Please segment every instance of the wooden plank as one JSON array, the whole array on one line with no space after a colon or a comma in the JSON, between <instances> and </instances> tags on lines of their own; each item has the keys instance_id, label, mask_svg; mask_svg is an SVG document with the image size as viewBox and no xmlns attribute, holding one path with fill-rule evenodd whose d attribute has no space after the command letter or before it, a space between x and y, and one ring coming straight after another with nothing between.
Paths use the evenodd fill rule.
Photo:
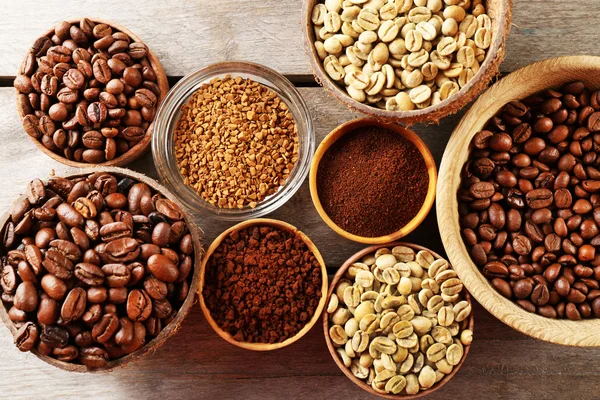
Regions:
<instances>
[{"instance_id":1,"label":"wooden plank","mask_svg":"<svg viewBox=\"0 0 600 400\"><path fill-rule=\"evenodd\" d=\"M4 12L0 13L0 43L4 43L0 66L0 76L14 76L27 49L40 34L61 19L85 15L112 19L130 28L156 52L169 76L181 76L208 64L225 60L246 60L264 64L285 74L306 75L311 73L303 42L302 24L305 0L248 0L228 1L193 0L175 3L158 0L149 0L142 3L107 0L100 2L85 2L70 0L50 0L35 3L36 13L31 13L31 2L0 0ZM583 54L600 55L600 48L592 45L593 27L600 25L600 2L585 0L516 0L514 5L513 28L507 44L507 58L500 70L507 72L535 61L555 56Z\"/></svg>"}]
</instances>

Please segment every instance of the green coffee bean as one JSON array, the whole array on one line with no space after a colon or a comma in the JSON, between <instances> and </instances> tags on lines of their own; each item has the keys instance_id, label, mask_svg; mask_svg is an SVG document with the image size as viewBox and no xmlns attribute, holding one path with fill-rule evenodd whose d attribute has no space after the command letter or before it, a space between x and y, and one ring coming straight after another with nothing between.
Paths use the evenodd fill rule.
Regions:
<instances>
[{"instance_id":1,"label":"green coffee bean","mask_svg":"<svg viewBox=\"0 0 600 400\"><path fill-rule=\"evenodd\" d=\"M452 344L447 348L446 355L446 359L449 364L453 366L455 366L459 364L461 359L462 359L463 353L463 348L460 346L456 344Z\"/></svg>"},{"instance_id":2,"label":"green coffee bean","mask_svg":"<svg viewBox=\"0 0 600 400\"><path fill-rule=\"evenodd\" d=\"M344 349L340 348L339 348L335 350L339 355L345 367L350 367L352 361Z\"/></svg>"},{"instance_id":3,"label":"green coffee bean","mask_svg":"<svg viewBox=\"0 0 600 400\"><path fill-rule=\"evenodd\" d=\"M386 337L382 337L380 336L373 339L373 343L374 349L382 353L387 354L395 354L397 347L395 342ZM368 334L367 337L368 340Z\"/></svg>"},{"instance_id":4,"label":"green coffee bean","mask_svg":"<svg viewBox=\"0 0 600 400\"><path fill-rule=\"evenodd\" d=\"M406 386L406 379L404 376L400 375L396 375L388 380L385 386L385 390L387 393L398 394L402 392Z\"/></svg>"},{"instance_id":5,"label":"green coffee bean","mask_svg":"<svg viewBox=\"0 0 600 400\"><path fill-rule=\"evenodd\" d=\"M431 331L431 335L436 342L448 345L452 343L452 336L448 329L444 327L439 326L435 326Z\"/></svg>"},{"instance_id":6,"label":"green coffee bean","mask_svg":"<svg viewBox=\"0 0 600 400\"><path fill-rule=\"evenodd\" d=\"M406 393L410 395L418 393L419 389L419 381L417 375L413 374L410 374L406 376L407 383L405 389Z\"/></svg>"},{"instance_id":7,"label":"green coffee bean","mask_svg":"<svg viewBox=\"0 0 600 400\"><path fill-rule=\"evenodd\" d=\"M341 307L338 307L334 312L331 317L331 321L335 324L340 325L344 325L351 316L351 314L349 310L345 308Z\"/></svg>"},{"instance_id":8,"label":"green coffee bean","mask_svg":"<svg viewBox=\"0 0 600 400\"><path fill-rule=\"evenodd\" d=\"M362 353L359 359L359 364L364 367L366 368L370 368L373 364L374 359L369 354L369 353L364 352L366 353Z\"/></svg>"},{"instance_id":9,"label":"green coffee bean","mask_svg":"<svg viewBox=\"0 0 600 400\"><path fill-rule=\"evenodd\" d=\"M436 375L434 370L429 365L425 365L422 369L419 374L418 380L421 387L425 389L427 389L434 385L436 381Z\"/></svg>"},{"instance_id":10,"label":"green coffee bean","mask_svg":"<svg viewBox=\"0 0 600 400\"><path fill-rule=\"evenodd\" d=\"M466 329L462 331L460 335L460 340L462 344L466 346L471 344L472 343L473 333L471 330L467 329Z\"/></svg>"},{"instance_id":11,"label":"green coffee bean","mask_svg":"<svg viewBox=\"0 0 600 400\"><path fill-rule=\"evenodd\" d=\"M361 302L356 308L354 312L354 316L357 321L360 322L365 315L372 314L375 312L374 309L374 302L370 301L365 301L367 302Z\"/></svg>"},{"instance_id":12,"label":"green coffee bean","mask_svg":"<svg viewBox=\"0 0 600 400\"><path fill-rule=\"evenodd\" d=\"M446 357L446 347L444 344L440 343L434 343L428 348L426 352L428 360L435 363L441 360L445 357Z\"/></svg>"},{"instance_id":13,"label":"green coffee bean","mask_svg":"<svg viewBox=\"0 0 600 400\"><path fill-rule=\"evenodd\" d=\"M461 292L463 288L463 284L461 282L458 278L450 278L442 283L441 285L441 289L442 293L450 296Z\"/></svg>"},{"instance_id":14,"label":"green coffee bean","mask_svg":"<svg viewBox=\"0 0 600 400\"><path fill-rule=\"evenodd\" d=\"M366 314L360 321L359 325L359 329L365 332L370 335L375 332L379 328L380 324L380 316L373 314Z\"/></svg>"},{"instance_id":15,"label":"green coffee bean","mask_svg":"<svg viewBox=\"0 0 600 400\"><path fill-rule=\"evenodd\" d=\"M369 344L369 335L365 332L360 330L356 332L352 338L352 348L355 352L360 353L364 351L367 347Z\"/></svg>"},{"instance_id":16,"label":"green coffee bean","mask_svg":"<svg viewBox=\"0 0 600 400\"><path fill-rule=\"evenodd\" d=\"M458 277L455 271L451 269L447 269L438 273L435 278L436 282L440 285L441 285L446 281L449 279Z\"/></svg>"},{"instance_id":17,"label":"green coffee bean","mask_svg":"<svg viewBox=\"0 0 600 400\"><path fill-rule=\"evenodd\" d=\"M362 366L358 361L359 360L354 360L351 365L350 368L353 375L360 379L364 379L368 377L369 373L369 369Z\"/></svg>"},{"instance_id":18,"label":"green coffee bean","mask_svg":"<svg viewBox=\"0 0 600 400\"><path fill-rule=\"evenodd\" d=\"M360 298L362 294L362 288L353 285L348 287L344 290L344 295L343 299L345 304L350 307L357 307L360 303Z\"/></svg>"},{"instance_id":19,"label":"green coffee bean","mask_svg":"<svg viewBox=\"0 0 600 400\"><path fill-rule=\"evenodd\" d=\"M454 305L453 309L455 316L455 321L460 322L461 322L467 319L470 314L472 309L470 304L466 301L463 300L458 303Z\"/></svg>"},{"instance_id":20,"label":"green coffee bean","mask_svg":"<svg viewBox=\"0 0 600 400\"><path fill-rule=\"evenodd\" d=\"M343 345L348 341L348 337L345 332L343 328L339 325L334 325L330 328L329 333L330 337L333 342L338 345Z\"/></svg>"},{"instance_id":21,"label":"green coffee bean","mask_svg":"<svg viewBox=\"0 0 600 400\"><path fill-rule=\"evenodd\" d=\"M324 15L324 26L327 32L334 33L338 32L340 30L342 21L341 20L340 15L336 12L330 12L332 11L328 12Z\"/></svg>"}]
</instances>

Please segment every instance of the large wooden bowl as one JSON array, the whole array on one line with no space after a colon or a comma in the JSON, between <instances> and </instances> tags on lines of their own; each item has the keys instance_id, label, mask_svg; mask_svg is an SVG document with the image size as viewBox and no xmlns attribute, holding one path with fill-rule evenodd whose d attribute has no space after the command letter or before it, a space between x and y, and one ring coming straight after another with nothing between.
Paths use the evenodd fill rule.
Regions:
<instances>
[{"instance_id":1,"label":"large wooden bowl","mask_svg":"<svg viewBox=\"0 0 600 400\"><path fill-rule=\"evenodd\" d=\"M295 342L304 336L315 324L324 308L328 286L328 277L325 263L319 251L309 237L292 225L285 222L273 219L259 218L245 221L238 224L226 230L215 239L208 249L201 265L200 272L200 280L198 290L198 295L200 302L200 306L205 317L209 324L218 335L229 343L244 349L258 351L267 351L279 349L287 346ZM234 339L232 335L221 328L214 319L204 300L203 293L207 265L211 256L225 238L235 231L239 231L257 225L274 227L300 237L311 251L319 263L321 268L322 283L321 290L322 294L315 312L312 317L298 333L282 342L269 344L270 343L257 343L241 342Z\"/></svg>"},{"instance_id":2,"label":"large wooden bowl","mask_svg":"<svg viewBox=\"0 0 600 400\"><path fill-rule=\"evenodd\" d=\"M471 101L485 89L491 81L499 72L499 67L504 58L505 52L505 43L510 31L512 14L512 0L485 0L486 12L492 20L492 27L493 31L492 40L485 59L477 73L460 92L443 101L436 105L419 110L395 112L377 108L357 101L352 98L328 76L324 69L322 62L319 58L314 45L315 37L311 16L314 5L324 0L307 0L303 24L305 40L305 46L315 78L333 96L353 111L358 111L377 118L399 120L409 126L418 122L438 122L441 118L456 113Z\"/></svg>"},{"instance_id":3,"label":"large wooden bowl","mask_svg":"<svg viewBox=\"0 0 600 400\"><path fill-rule=\"evenodd\" d=\"M550 59L529 65L512 73L494 85L477 100L461 121L455 130L448 144L441 164L438 188L437 215L442 241L449 259L466 287L475 298L480 303L492 314L514 329L538 339L554 343L575 346L600 346L600 319L576 321L550 319L526 311L496 291L472 261L461 237L458 208L457 192L460 185L462 168L468 157L472 138L497 111L510 101L524 98L541 90L551 87L559 87L566 83L577 80L584 81L589 88L600 89L600 57L577 56Z\"/></svg>"},{"instance_id":4,"label":"large wooden bowl","mask_svg":"<svg viewBox=\"0 0 600 400\"><path fill-rule=\"evenodd\" d=\"M326 136L317 149L312 159L309 177L309 182L311 197L317 212L329 227L342 237L357 242L367 244L382 244L392 242L406 236L419 226L431 209L435 200L437 179L437 169L435 161L427 145L412 131L394 123L385 123L373 118L364 118L349 121L339 126ZM427 170L429 178L428 192L421 208L415 217L407 224L396 232L387 235L376 237L366 237L353 234L342 229L328 216L323 207L320 200L317 187L317 178L320 161L328 149L345 134L366 126L374 126L394 131L408 140L415 145L423 157Z\"/></svg>"},{"instance_id":5,"label":"large wooden bowl","mask_svg":"<svg viewBox=\"0 0 600 400\"><path fill-rule=\"evenodd\" d=\"M362 389L373 395L392 400L399 400L397 399L410 400L420 398L431 394L439 389L452 379L452 378L462 366L469 352L471 345L463 345L464 353L462 358L459 363L453 369L451 373L443 377L443 379L435 384L429 389L421 391L414 395L400 394L396 395L392 394L384 394L376 392L373 388L364 381L354 376L350 369L343 364L329 335L329 314L325 312L322 318L323 329L326 343L329 351L336 364L340 369L351 381ZM403 242L393 242L385 244L370 246L356 253L347 260L339 269L332 280L327 297L327 302L329 302L330 295L335 292L336 285L343 277L349 267L366 255L371 254L384 247L389 248L400 245L409 247L416 251L424 250L430 252L437 259L442 257L438 254L422 246ZM468 326L468 330L474 331L474 316L472 311L469 317ZM465 300L472 306L471 297L464 288L461 293Z\"/></svg>"},{"instance_id":6,"label":"large wooden bowl","mask_svg":"<svg viewBox=\"0 0 600 400\"><path fill-rule=\"evenodd\" d=\"M112 160L97 164L74 161L58 154L47 148L38 140L28 135L37 147L47 155L56 161L69 166L79 168L84 168L92 166L114 166L118 167L125 166L136 160L144 154L150 147L154 122L154 120L149 126L144 137L126 152L117 157ZM159 87L161 93L156 107L157 109L169 90L169 85L167 76L160 62L156 56L146 44L148 52L146 56L156 75L156 82ZM126 34L131 38L132 42L137 42L145 44L138 36L125 27L117 23L103 19L91 17L86 17L97 24L102 23L106 24L117 30ZM54 31L55 27L52 27L41 36L50 36ZM66 19L71 24L79 23L81 18ZM19 107L17 109L21 120L26 116L21 111ZM18 102L19 91L16 91L16 98Z\"/></svg>"},{"instance_id":7,"label":"large wooden bowl","mask_svg":"<svg viewBox=\"0 0 600 400\"><path fill-rule=\"evenodd\" d=\"M30 350L33 354L48 364L69 372L105 372L122 368L133 362L147 355L152 354L180 329L182 323L194 303L200 275L200 263L204 253L201 241L203 233L177 198L167 189L156 181L142 174L127 169L115 167L91 167L93 168L74 169L68 174L60 175L66 178L72 178L89 175L95 172L106 172L121 177L129 177L144 183L179 206L184 215L184 219L193 238L194 254L194 260L193 273L188 295L175 317L156 337L134 352L118 359L108 362L104 368L90 369L84 365L60 361L54 358L40 354L36 349ZM4 324L10 331L13 336L16 334L17 330L10 318L3 302L0 299L0 318ZM6 224L10 219L10 213L6 212L0 220L0 232L4 232ZM5 249L0 245L0 256L4 254Z\"/></svg>"}]
</instances>

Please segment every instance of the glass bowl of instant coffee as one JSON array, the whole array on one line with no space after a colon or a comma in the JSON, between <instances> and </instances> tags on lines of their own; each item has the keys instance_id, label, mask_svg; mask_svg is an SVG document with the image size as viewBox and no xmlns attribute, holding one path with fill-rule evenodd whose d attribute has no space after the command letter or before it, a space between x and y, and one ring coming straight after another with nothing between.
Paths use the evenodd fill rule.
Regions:
<instances>
[{"instance_id":1,"label":"glass bowl of instant coffee","mask_svg":"<svg viewBox=\"0 0 600 400\"><path fill-rule=\"evenodd\" d=\"M442 240L452 263L472 295L490 312L509 326L538 339L569 346L600 346L600 246L600 85L597 78L600 71L600 58L581 56L549 59L520 69L498 82L476 102L457 127L446 149L442 163L437 211Z\"/></svg>"},{"instance_id":2,"label":"glass bowl of instant coffee","mask_svg":"<svg viewBox=\"0 0 600 400\"><path fill-rule=\"evenodd\" d=\"M399 242L368 247L351 256L339 269L333 279L329 292L326 312L322 317L325 338L329 352L342 372L354 383L371 394L390 399L406 398L413 399L429 395L450 381L464 363L472 343L474 322L471 299L451 265L439 255L421 246Z\"/></svg>"},{"instance_id":3,"label":"glass bowl of instant coffee","mask_svg":"<svg viewBox=\"0 0 600 400\"><path fill-rule=\"evenodd\" d=\"M313 202L320 216L334 231L347 239L366 244L383 244L397 240L413 231L426 217L434 202L437 177L436 165L430 150L414 132L394 123L383 123L374 119L366 118L347 122L334 129L322 142L317 149L312 161L310 175L310 191Z\"/></svg>"},{"instance_id":4,"label":"glass bowl of instant coffee","mask_svg":"<svg viewBox=\"0 0 600 400\"><path fill-rule=\"evenodd\" d=\"M194 301L199 280L200 260L202 256L201 233L175 196L155 181L141 174L115 167L85 168L65 177L51 176L45 184L39 178L30 182L24 196L17 200L1 221L3 242L0 247L1 287L0 318L13 334L16 347L22 351L30 351L45 362L67 371L84 372L105 371L123 367L145 355L153 352L178 330Z\"/></svg>"},{"instance_id":5,"label":"glass bowl of instant coffee","mask_svg":"<svg viewBox=\"0 0 600 400\"><path fill-rule=\"evenodd\" d=\"M199 290L200 306L206 319L215 332L229 343L248 350L261 351L275 350L288 346L301 338L314 326L325 306L328 284L328 278L324 260L313 242L302 232L290 224L275 219L253 219L238 224L228 229L216 238L207 251L201 267Z\"/></svg>"},{"instance_id":6,"label":"glass bowl of instant coffee","mask_svg":"<svg viewBox=\"0 0 600 400\"><path fill-rule=\"evenodd\" d=\"M264 215L277 209L293 196L306 177L315 145L315 132L307 105L291 82L276 72L261 65L245 62L222 62L203 68L183 78L170 91L158 112L152 148L155 165L162 180L175 191L186 205L196 211L203 212L223 220L241 220Z\"/></svg>"},{"instance_id":7,"label":"glass bowl of instant coffee","mask_svg":"<svg viewBox=\"0 0 600 400\"><path fill-rule=\"evenodd\" d=\"M25 132L40 150L58 162L74 167L86 167L90 165L123 166L137 159L149 149L157 108L169 89L167 77L156 55L133 33L125 27L115 23L95 18L82 18L59 22L35 41L24 58L14 83L17 93L17 109Z\"/></svg>"}]
</instances>

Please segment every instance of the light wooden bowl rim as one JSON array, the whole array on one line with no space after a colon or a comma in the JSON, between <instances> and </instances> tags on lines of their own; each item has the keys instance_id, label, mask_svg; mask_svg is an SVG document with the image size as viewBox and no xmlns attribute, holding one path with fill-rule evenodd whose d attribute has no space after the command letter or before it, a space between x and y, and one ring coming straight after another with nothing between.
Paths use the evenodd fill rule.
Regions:
<instances>
[{"instance_id":1,"label":"light wooden bowl rim","mask_svg":"<svg viewBox=\"0 0 600 400\"><path fill-rule=\"evenodd\" d=\"M486 88L493 78L499 74L499 67L504 58L506 40L510 31L512 15L512 0L496 0L500 6L499 16L496 20L497 26L493 33L493 39L485 59L476 75L455 95L433 106L411 111L400 111L396 112L384 110L361 103L352 98L331 80L325 71L314 46L315 35L311 18L312 9L316 3L323 0L307 0L304 12L303 26L305 47L315 78L331 95L344 104L351 110L360 112L376 118L400 121L408 126L418 122L438 122L442 118L457 112L471 101Z\"/></svg>"},{"instance_id":2,"label":"light wooden bowl rim","mask_svg":"<svg viewBox=\"0 0 600 400\"><path fill-rule=\"evenodd\" d=\"M274 219L262 218L248 220L237 224L229 228L222 233L215 239L207 250L201 265L198 289L198 295L200 306L205 317L209 324L218 335L228 342L238 347L249 350L258 351L267 351L279 349L286 347L297 341L305 335L315 324L319 318L325 306L328 287L328 277L325 263L321 254L310 238L305 234L294 226L286 222ZM214 319L204 300L203 293L207 263L214 252L222 242L226 238L233 232L248 228L254 226L271 226L298 235L312 252L319 263L321 269L322 281L321 290L322 294L317 307L311 319L296 335L279 343L257 343L241 342L234 340L232 335L221 328Z\"/></svg>"},{"instance_id":3,"label":"light wooden bowl rim","mask_svg":"<svg viewBox=\"0 0 600 400\"><path fill-rule=\"evenodd\" d=\"M521 99L549 87L556 87L568 82L579 79L600 89L600 57L584 56L565 57L553 58L531 64L510 74L495 84L480 97L462 119L454 131L446 148L441 164L438 188L437 217L442 241L447 254L457 273L474 298L493 315L509 326L529 336L552 343L573 346L600 346L600 319L573 321L565 319L551 319L526 311L515 303L499 294L491 285L472 261L461 236L458 211L457 191L460 184L460 173L469 153L471 139L502 106L512 100Z\"/></svg>"},{"instance_id":4,"label":"light wooden bowl rim","mask_svg":"<svg viewBox=\"0 0 600 400\"><path fill-rule=\"evenodd\" d=\"M95 172L105 172L124 177L129 177L144 183L176 204L184 214L184 219L192 236L194 249L194 266L192 280L190 284L188 295L184 302L177 312L176 316L158 335L134 352L109 362L104 368L91 369L84 365L60 361L54 358L40 354L36 349L31 351L36 357L53 366L69 372L90 373L96 373L109 372L113 370L123 368L147 355L152 354L180 329L182 323L194 303L200 276L200 265L204 252L201 241L203 233L186 209L172 192L153 179L137 172L119 167L89 167L85 168L71 169L68 173L57 175L67 178L72 178L89 175ZM17 330L9 317L3 301L0 300L0 318L14 338ZM10 210L0 218L0 232L4 232L5 227L10 218ZM23 195L19 199L27 197Z\"/></svg>"},{"instance_id":5,"label":"light wooden bowl rim","mask_svg":"<svg viewBox=\"0 0 600 400\"><path fill-rule=\"evenodd\" d=\"M146 131L145 136L125 153L117 157L112 160L97 164L74 161L58 154L45 147L42 142L26 134L39 149L54 160L68 166L78 168L87 168L97 166L112 167L123 167L141 157L150 147L154 123L154 119ZM103 23L108 25L117 30L126 34L131 38L133 42L138 42L146 45L148 52L146 57L156 74L156 82L161 92L156 108L157 110L169 90L169 85L167 77L162 65L157 57L150 49L140 38L127 28L115 22L104 19L92 17L85 17L96 23ZM72 24L80 22L82 18L74 18L65 20ZM54 31L56 24L41 36L49 36ZM17 110L21 122L25 116L17 106ZM19 91L15 89L16 95L16 102L18 102Z\"/></svg>"},{"instance_id":6,"label":"light wooden bowl rim","mask_svg":"<svg viewBox=\"0 0 600 400\"><path fill-rule=\"evenodd\" d=\"M376 392L373 388L364 381L354 376L349 368L346 367L340 359L332 342L329 336L329 314L325 311L322 317L323 331L328 350L334 361L338 367L351 381L362 389L373 395L392 400L403 399L411 400L420 398L428 395L436 391L445 385L459 370L462 366L469 352L471 345L463 345L464 353L459 363L453 369L451 373L446 375L441 381L436 383L430 388L413 395L401 394L396 395L392 394L384 394ZM346 271L351 265L359 260L364 256L373 253L381 248L391 248L397 246L406 246L418 251L424 250L429 252L437 259L439 258L444 259L440 255L425 247L419 245L403 242L393 242L391 243L370 246L361 250L350 257L338 270L332 280L327 297L327 303L337 284L343 277ZM468 329L474 332L474 313L472 310L469 319ZM468 292L464 288L461 293L466 301L472 306L472 301Z\"/></svg>"},{"instance_id":7,"label":"light wooden bowl rim","mask_svg":"<svg viewBox=\"0 0 600 400\"><path fill-rule=\"evenodd\" d=\"M406 128L395 123L385 122L372 118L362 118L349 121L337 127L326 136L318 147L311 162L309 177L310 194L314 205L318 213L325 223L340 236L353 241L365 244L383 244L395 241L409 234L421 224L433 206L436 194L437 174L437 167L431 151L418 135ZM408 140L417 147L424 160L429 178L429 183L426 197L417 215L407 224L396 232L387 235L376 237L367 237L356 235L342 229L327 215L322 205L318 194L317 183L317 177L320 161L328 149L343 136L357 129L366 126L374 126L392 130Z\"/></svg>"}]
</instances>

